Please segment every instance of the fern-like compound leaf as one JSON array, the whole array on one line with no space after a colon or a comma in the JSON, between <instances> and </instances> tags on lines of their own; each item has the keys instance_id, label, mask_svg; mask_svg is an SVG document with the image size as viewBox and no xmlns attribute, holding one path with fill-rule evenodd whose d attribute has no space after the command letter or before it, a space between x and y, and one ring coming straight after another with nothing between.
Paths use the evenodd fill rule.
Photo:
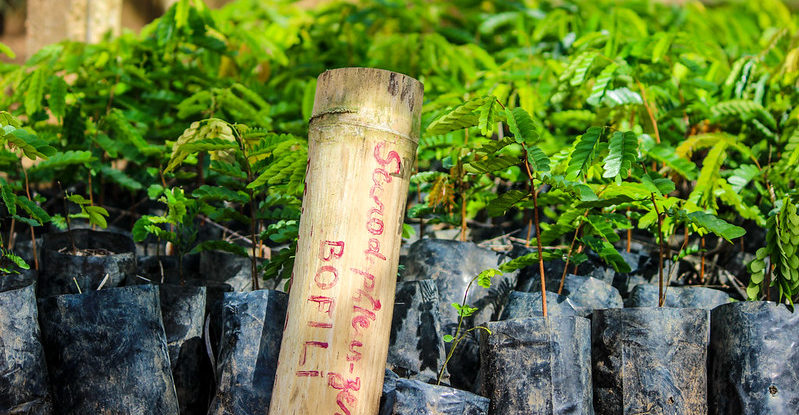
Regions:
<instances>
[{"instance_id":1,"label":"fern-like compound leaf","mask_svg":"<svg viewBox=\"0 0 799 415\"><path fill-rule=\"evenodd\" d=\"M609 86L618 67L617 63L611 63L603 69L597 77L591 91L591 93L587 99L587 103L593 106L599 106L604 98Z\"/></svg>"},{"instance_id":2,"label":"fern-like compound leaf","mask_svg":"<svg viewBox=\"0 0 799 415\"><path fill-rule=\"evenodd\" d=\"M509 129L517 143L532 143L538 140L539 136L538 130L531 116L523 108L517 107L511 110L506 108L505 113Z\"/></svg>"},{"instance_id":3,"label":"fern-like compound leaf","mask_svg":"<svg viewBox=\"0 0 799 415\"><path fill-rule=\"evenodd\" d=\"M609 153L604 162L604 167L605 171L602 177L609 178L617 178L624 179L628 177L633 163L635 163L638 157L638 139L634 132L629 131L625 132L617 131L611 136L609 146Z\"/></svg>"},{"instance_id":4,"label":"fern-like compound leaf","mask_svg":"<svg viewBox=\"0 0 799 415\"><path fill-rule=\"evenodd\" d=\"M687 222L723 238L729 242L736 238L743 236L746 232L743 228L731 224L712 214L700 211L688 213L684 211L677 211L674 216L679 220L684 220Z\"/></svg>"},{"instance_id":5,"label":"fern-like compound leaf","mask_svg":"<svg viewBox=\"0 0 799 415\"><path fill-rule=\"evenodd\" d=\"M726 142L722 141L716 144L708 153L703 161L703 165L695 186L688 199L691 202L699 206L715 208L715 199L712 197L716 182L720 177L721 168L727 156L726 151L728 146Z\"/></svg>"},{"instance_id":6,"label":"fern-like compound leaf","mask_svg":"<svg viewBox=\"0 0 799 415\"><path fill-rule=\"evenodd\" d=\"M530 196L528 192L517 190L510 190L501 194L497 197L489 202L485 212L491 217L501 216L514 205Z\"/></svg>"},{"instance_id":7,"label":"fern-like compound leaf","mask_svg":"<svg viewBox=\"0 0 799 415\"><path fill-rule=\"evenodd\" d=\"M24 97L24 107L26 115L30 116L41 109L41 103L44 96L45 86L45 76L43 68L39 68L30 73L28 77L27 85Z\"/></svg>"},{"instance_id":8,"label":"fern-like compound leaf","mask_svg":"<svg viewBox=\"0 0 799 415\"><path fill-rule=\"evenodd\" d=\"M649 149L647 155L651 158L665 164L667 167L681 176L689 180L696 180L697 176L697 165L690 160L679 156L674 148L665 144L658 144Z\"/></svg>"},{"instance_id":9,"label":"fern-like compound leaf","mask_svg":"<svg viewBox=\"0 0 799 415\"><path fill-rule=\"evenodd\" d=\"M548 156L537 146L533 145L526 146L527 154L527 160L530 166L535 172L540 173L544 173L549 172L550 168L550 160Z\"/></svg>"},{"instance_id":10,"label":"fern-like compound leaf","mask_svg":"<svg viewBox=\"0 0 799 415\"><path fill-rule=\"evenodd\" d=\"M69 150L64 152L56 154L30 168L29 172L46 171L49 169L55 169L77 164L85 164L90 162L95 159L90 151L77 151Z\"/></svg>"},{"instance_id":11,"label":"fern-like compound leaf","mask_svg":"<svg viewBox=\"0 0 799 415\"><path fill-rule=\"evenodd\" d=\"M570 180L575 180L584 175L593 163L596 157L597 149L599 143L604 129L600 127L590 127L583 135L579 136L571 153L566 171L566 178Z\"/></svg>"},{"instance_id":12,"label":"fern-like compound leaf","mask_svg":"<svg viewBox=\"0 0 799 415\"><path fill-rule=\"evenodd\" d=\"M424 132L427 136L445 134L449 132L471 127L479 124L479 116L474 112L479 108L488 100L495 98L489 97L479 97L465 102L446 113L431 123Z\"/></svg>"}]
</instances>

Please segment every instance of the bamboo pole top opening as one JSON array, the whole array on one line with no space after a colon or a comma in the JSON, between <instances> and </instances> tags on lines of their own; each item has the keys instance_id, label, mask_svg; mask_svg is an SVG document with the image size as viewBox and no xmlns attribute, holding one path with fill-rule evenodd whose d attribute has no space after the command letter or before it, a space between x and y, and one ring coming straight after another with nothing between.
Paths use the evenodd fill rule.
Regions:
<instances>
[{"instance_id":1,"label":"bamboo pole top opening","mask_svg":"<svg viewBox=\"0 0 799 415\"><path fill-rule=\"evenodd\" d=\"M367 68L341 68L324 72L318 78L311 123L311 127L327 118L337 123L348 123L376 129L388 131L417 143L420 135L420 116L422 107L423 91L423 84L415 79L406 75L381 69Z\"/></svg>"}]
</instances>

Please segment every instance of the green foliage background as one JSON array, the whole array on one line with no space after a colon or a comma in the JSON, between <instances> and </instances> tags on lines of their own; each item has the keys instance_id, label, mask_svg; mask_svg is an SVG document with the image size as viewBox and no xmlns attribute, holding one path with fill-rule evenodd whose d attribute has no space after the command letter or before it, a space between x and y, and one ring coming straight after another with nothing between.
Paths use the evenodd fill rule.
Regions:
<instances>
[{"instance_id":1,"label":"green foliage background","mask_svg":"<svg viewBox=\"0 0 799 415\"><path fill-rule=\"evenodd\" d=\"M423 130L412 189L425 197L408 211L411 219L462 227L497 216L522 221L530 216L532 191L540 190L538 203L545 218L541 232L544 245L585 245L616 269L625 269L616 247L620 231L636 226L664 239L685 227L701 236L708 232L730 240L742 236L740 225L767 227L769 235L754 267L749 296L758 299L765 289L761 270L788 301L798 292L799 276L791 259L797 233L795 176L799 171L799 111L796 107L799 53L796 16L777 0L732 1L708 7L696 1L677 7L644 0L500 1L398 1L332 2L314 10L302 10L285 1L238 0L219 10L209 10L200 0L182 0L138 34L130 33L93 45L65 42L43 48L22 65L0 64L0 108L7 111L0 119L0 170L6 173L0 184L7 215L33 227L49 222L51 213L41 208L48 183L57 178L66 185L93 181L86 194L102 194L110 184L136 201L155 186L182 186L200 204L196 212L216 221L248 228L255 219L258 239L269 244L290 244L262 269L266 277L285 276L291 265L305 161L305 139L317 75L330 68L366 65L405 73L425 83ZM552 255L582 261L573 249L559 249ZM21 165L20 158L40 159L32 168ZM26 196L26 182L34 189L30 199Z\"/></svg>"}]
</instances>

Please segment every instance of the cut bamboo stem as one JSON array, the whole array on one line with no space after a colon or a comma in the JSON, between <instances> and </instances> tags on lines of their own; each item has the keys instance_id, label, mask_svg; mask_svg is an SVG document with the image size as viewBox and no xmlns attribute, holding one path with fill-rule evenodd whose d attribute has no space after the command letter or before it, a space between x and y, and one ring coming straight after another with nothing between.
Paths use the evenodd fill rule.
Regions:
<instances>
[{"instance_id":1,"label":"cut bamboo stem","mask_svg":"<svg viewBox=\"0 0 799 415\"><path fill-rule=\"evenodd\" d=\"M414 168L419 133L423 89L421 83L407 76L383 70L360 68L346 68L324 72L318 79L313 111L309 131L309 156L296 259L293 271L286 321L269 415L344 414L372 415L377 413L381 393L391 325L404 210L410 175Z\"/></svg>"}]
</instances>

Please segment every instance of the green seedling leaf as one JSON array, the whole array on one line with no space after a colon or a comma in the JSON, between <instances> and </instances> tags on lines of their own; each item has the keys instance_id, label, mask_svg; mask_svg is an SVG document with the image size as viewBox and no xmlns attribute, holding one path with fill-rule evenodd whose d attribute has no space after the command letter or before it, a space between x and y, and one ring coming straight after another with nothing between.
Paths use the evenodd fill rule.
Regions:
<instances>
[{"instance_id":1,"label":"green seedling leaf","mask_svg":"<svg viewBox=\"0 0 799 415\"><path fill-rule=\"evenodd\" d=\"M481 272L477 277L477 281L478 285L486 289L490 288L491 284L492 278L499 275L503 275L502 271L495 269L488 269Z\"/></svg>"},{"instance_id":2,"label":"green seedling leaf","mask_svg":"<svg viewBox=\"0 0 799 415\"><path fill-rule=\"evenodd\" d=\"M608 178L616 178L625 179L629 176L632 165L638 159L638 140L636 134L630 131L624 132L617 131L611 137L609 147L609 153L605 160L603 177Z\"/></svg>"},{"instance_id":3,"label":"green seedling leaf","mask_svg":"<svg viewBox=\"0 0 799 415\"><path fill-rule=\"evenodd\" d=\"M511 110L507 108L505 110L505 114L509 129L513 135L516 142L520 144L527 143L531 144L539 139L539 134L534 122L530 115L521 107L516 107Z\"/></svg>"},{"instance_id":4,"label":"green seedling leaf","mask_svg":"<svg viewBox=\"0 0 799 415\"><path fill-rule=\"evenodd\" d=\"M107 223L106 219L109 215L106 209L102 207L98 206L85 206L85 210L89 217L90 223L104 229L107 227Z\"/></svg>"},{"instance_id":5,"label":"green seedling leaf","mask_svg":"<svg viewBox=\"0 0 799 415\"><path fill-rule=\"evenodd\" d=\"M458 315L465 318L468 317L472 316L473 314L479 310L478 308L469 306L470 305L463 305L456 303L451 303L452 307L454 307L458 313Z\"/></svg>"},{"instance_id":6,"label":"green seedling leaf","mask_svg":"<svg viewBox=\"0 0 799 415\"><path fill-rule=\"evenodd\" d=\"M479 116L474 112L489 99L495 99L492 97L480 97L465 102L446 113L431 123L426 129L425 134L429 136L445 134L449 132L478 125L479 121Z\"/></svg>"},{"instance_id":7,"label":"green seedling leaf","mask_svg":"<svg viewBox=\"0 0 799 415\"><path fill-rule=\"evenodd\" d=\"M592 165L595 159L598 145L602 136L603 128L599 127L590 127L586 132L577 138L574 149L571 152L566 172L566 178L570 180L575 180L584 175Z\"/></svg>"},{"instance_id":8,"label":"green seedling leaf","mask_svg":"<svg viewBox=\"0 0 799 415\"><path fill-rule=\"evenodd\" d=\"M538 147L534 145L528 145L527 148L527 156L528 162L533 170L538 173L544 173L549 172L550 168L550 160L548 156Z\"/></svg>"}]
</instances>

